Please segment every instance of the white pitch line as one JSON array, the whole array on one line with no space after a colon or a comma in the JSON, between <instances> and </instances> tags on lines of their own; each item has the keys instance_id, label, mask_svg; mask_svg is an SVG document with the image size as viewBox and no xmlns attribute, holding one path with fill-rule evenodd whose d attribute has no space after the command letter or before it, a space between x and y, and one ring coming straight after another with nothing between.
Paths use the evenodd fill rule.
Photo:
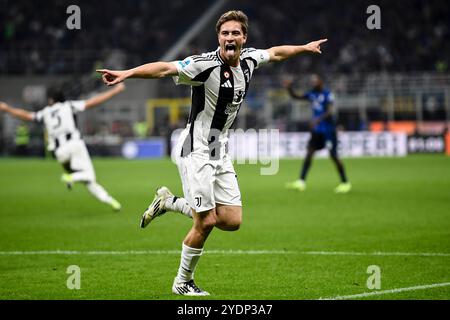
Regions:
<instances>
[{"instance_id":1,"label":"white pitch line","mask_svg":"<svg viewBox=\"0 0 450 320\"><path fill-rule=\"evenodd\" d=\"M450 256L450 253L427 252L356 252L334 251L305 251L303 252L299 252L299 254L318 255L334 255L357 256L444 256L442 257Z\"/></svg>"},{"instance_id":2,"label":"white pitch line","mask_svg":"<svg viewBox=\"0 0 450 320\"><path fill-rule=\"evenodd\" d=\"M181 254L181 250L140 250L118 251L84 251L62 250L42 250L40 251L0 251L0 255L160 255L177 254ZM289 254L296 253L291 251L275 250L208 250L204 252L208 254L239 255L257 255L280 254Z\"/></svg>"},{"instance_id":3,"label":"white pitch line","mask_svg":"<svg viewBox=\"0 0 450 320\"><path fill-rule=\"evenodd\" d=\"M232 255L268 255L272 254L279 255L287 254L298 255L313 255L336 256L413 256L436 257L450 257L450 253L426 252L356 252L334 251L299 251L277 250L213 250L205 250L205 254ZM130 250L122 251L100 250L90 251L68 250L39 250L35 251L0 251L0 255L158 255L179 254L182 252L178 250Z\"/></svg>"},{"instance_id":4,"label":"white pitch line","mask_svg":"<svg viewBox=\"0 0 450 320\"><path fill-rule=\"evenodd\" d=\"M378 295L391 294L392 294L409 291L413 291L429 289L441 287L450 286L450 282L445 282L447 283L439 283L426 285L412 286L414 287L399 288L387 290L368 292L363 293L359 294L339 296L328 298L319 298L319 300L342 300L355 299L369 297Z\"/></svg>"}]
</instances>

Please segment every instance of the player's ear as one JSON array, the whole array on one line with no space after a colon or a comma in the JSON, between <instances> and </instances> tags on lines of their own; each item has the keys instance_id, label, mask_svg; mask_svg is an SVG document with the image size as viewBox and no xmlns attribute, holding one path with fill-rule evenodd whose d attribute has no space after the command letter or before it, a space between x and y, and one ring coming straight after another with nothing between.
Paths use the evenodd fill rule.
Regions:
<instances>
[{"instance_id":1,"label":"player's ear","mask_svg":"<svg viewBox=\"0 0 450 320\"><path fill-rule=\"evenodd\" d=\"M245 44L247 40L247 34L244 34L243 39L243 44Z\"/></svg>"}]
</instances>

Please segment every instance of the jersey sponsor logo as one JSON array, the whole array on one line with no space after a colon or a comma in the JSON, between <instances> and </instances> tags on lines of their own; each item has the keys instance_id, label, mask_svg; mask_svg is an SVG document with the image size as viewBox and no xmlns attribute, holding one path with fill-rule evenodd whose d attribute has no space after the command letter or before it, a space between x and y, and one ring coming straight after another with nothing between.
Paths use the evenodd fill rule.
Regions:
<instances>
[{"instance_id":1,"label":"jersey sponsor logo","mask_svg":"<svg viewBox=\"0 0 450 320\"><path fill-rule=\"evenodd\" d=\"M225 71L223 75L224 75L224 77L228 79L230 77L230 73L227 71Z\"/></svg>"},{"instance_id":2,"label":"jersey sponsor logo","mask_svg":"<svg viewBox=\"0 0 450 320\"><path fill-rule=\"evenodd\" d=\"M225 114L229 115L235 113L239 107L240 104L230 103L229 102L226 106L225 110Z\"/></svg>"},{"instance_id":3,"label":"jersey sponsor logo","mask_svg":"<svg viewBox=\"0 0 450 320\"><path fill-rule=\"evenodd\" d=\"M313 103L313 107L314 111L319 112L323 112L324 110L323 105L316 101Z\"/></svg>"}]
</instances>

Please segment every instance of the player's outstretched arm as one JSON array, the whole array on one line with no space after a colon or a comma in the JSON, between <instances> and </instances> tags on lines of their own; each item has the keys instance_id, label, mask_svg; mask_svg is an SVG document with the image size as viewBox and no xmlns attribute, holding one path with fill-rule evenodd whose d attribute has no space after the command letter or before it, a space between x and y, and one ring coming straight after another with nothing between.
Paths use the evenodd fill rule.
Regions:
<instances>
[{"instance_id":1,"label":"player's outstretched arm","mask_svg":"<svg viewBox=\"0 0 450 320\"><path fill-rule=\"evenodd\" d=\"M177 68L173 63L167 62L155 62L142 65L132 69L116 71L117 70L100 69L96 71L101 73L104 83L110 86L121 82L128 78L162 78L168 76L174 76L178 74Z\"/></svg>"},{"instance_id":2,"label":"player's outstretched arm","mask_svg":"<svg viewBox=\"0 0 450 320\"><path fill-rule=\"evenodd\" d=\"M122 82L116 86L110 89L105 92L99 94L92 97L87 100L86 101L85 109L88 109L103 103L104 102L110 99L119 93L125 90L125 86Z\"/></svg>"},{"instance_id":3,"label":"player's outstretched arm","mask_svg":"<svg viewBox=\"0 0 450 320\"><path fill-rule=\"evenodd\" d=\"M33 119L33 113L22 109L16 108L14 108L3 102L0 102L0 111L5 112L10 114L14 117L25 121L32 121Z\"/></svg>"},{"instance_id":4,"label":"player's outstretched arm","mask_svg":"<svg viewBox=\"0 0 450 320\"><path fill-rule=\"evenodd\" d=\"M314 41L304 45L285 45L272 47L266 50L269 52L271 62L279 62L303 53L316 53L321 54L321 47L320 49L321 44L327 41L327 39L322 39L320 40Z\"/></svg>"}]
</instances>

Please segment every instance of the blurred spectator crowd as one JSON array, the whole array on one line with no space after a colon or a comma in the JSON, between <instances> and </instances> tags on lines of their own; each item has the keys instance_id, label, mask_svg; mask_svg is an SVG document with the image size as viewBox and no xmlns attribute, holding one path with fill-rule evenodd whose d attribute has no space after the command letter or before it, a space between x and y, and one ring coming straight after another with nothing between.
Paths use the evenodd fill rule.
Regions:
<instances>
[{"instance_id":1,"label":"blurred spectator crowd","mask_svg":"<svg viewBox=\"0 0 450 320\"><path fill-rule=\"evenodd\" d=\"M75 73L80 74L92 71L97 66L106 65L111 68L123 68L128 65L140 64L145 61L158 58L183 34L184 29L195 21L199 11L207 8L209 0L197 0L189 3L183 0L159 1L144 1L138 0L116 1L99 0L95 1L51 0L42 1L36 0L0 0L0 74L60 74ZM81 30L69 30L65 24L71 14L65 12L70 5L78 5L81 12Z\"/></svg>"},{"instance_id":2,"label":"blurred spectator crowd","mask_svg":"<svg viewBox=\"0 0 450 320\"><path fill-rule=\"evenodd\" d=\"M265 72L309 72L314 71L352 73L379 71L428 71L447 72L450 56L450 5L445 0L379 0L375 2L362 0L337 0L333 1L319 0L300 1L296 0L271 1L229 0L223 10L234 8L243 10L250 18L249 39L247 45L259 48L288 43L301 43L324 37L329 39L326 49L327 54L319 58L311 56L300 60L287 62L281 67ZM205 0L142 1L138 0L114 1L18 0L0 0L0 74L49 74L86 73L101 65L110 68L125 68L160 58L170 47L201 15L214 2ZM212 21L210 30L196 37L182 54L212 50L218 45ZM367 7L375 3L381 8L381 30L370 30L366 27ZM67 30L66 21L69 16L66 12L67 6L77 4L81 9L81 30Z\"/></svg>"}]
</instances>

